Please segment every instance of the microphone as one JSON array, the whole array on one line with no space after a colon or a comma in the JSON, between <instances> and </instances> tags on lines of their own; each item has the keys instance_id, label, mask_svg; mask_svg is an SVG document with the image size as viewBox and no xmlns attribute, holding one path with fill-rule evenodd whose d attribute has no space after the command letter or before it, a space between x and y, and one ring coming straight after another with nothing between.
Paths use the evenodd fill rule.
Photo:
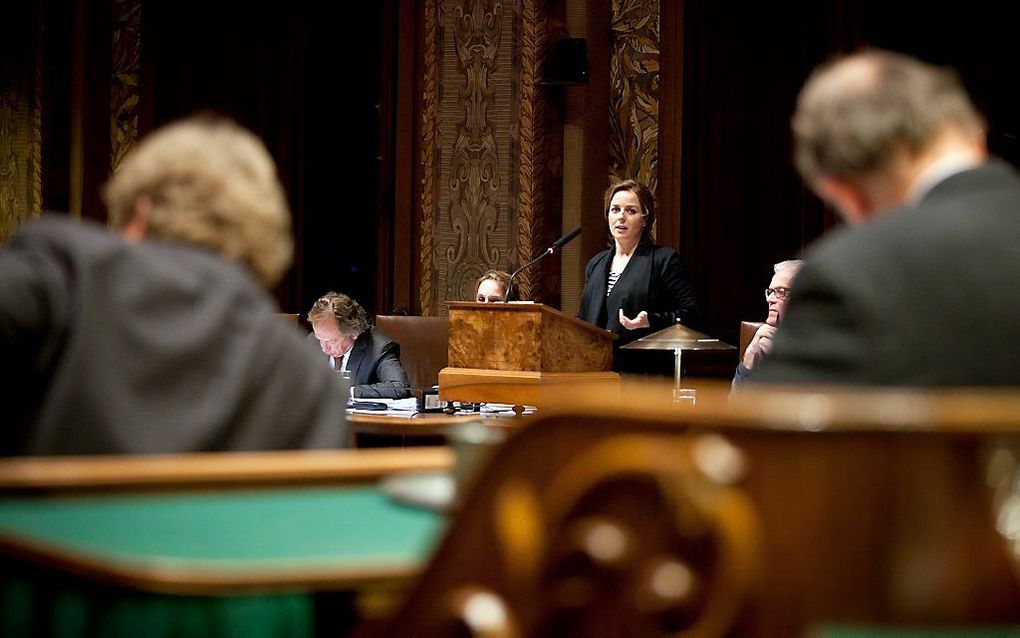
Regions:
<instances>
[{"instance_id":1,"label":"microphone","mask_svg":"<svg viewBox=\"0 0 1020 638\"><path fill-rule=\"evenodd\" d=\"M551 254L577 237L581 232L581 227L577 226L554 242L550 248L546 252L547 254Z\"/></svg>"},{"instance_id":2,"label":"microphone","mask_svg":"<svg viewBox=\"0 0 1020 638\"><path fill-rule=\"evenodd\" d=\"M511 295L514 280L517 275L543 259L551 255L578 236L581 232L581 226L577 226L558 239L547 249L538 256L523 266L514 271L509 280L504 297L504 302L508 301Z\"/></svg>"}]
</instances>

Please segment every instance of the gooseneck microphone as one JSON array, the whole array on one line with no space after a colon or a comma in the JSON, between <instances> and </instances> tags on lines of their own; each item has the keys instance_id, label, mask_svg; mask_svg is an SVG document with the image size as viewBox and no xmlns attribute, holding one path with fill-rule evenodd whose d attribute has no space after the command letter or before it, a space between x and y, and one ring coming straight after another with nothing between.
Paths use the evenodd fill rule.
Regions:
<instances>
[{"instance_id":1,"label":"gooseneck microphone","mask_svg":"<svg viewBox=\"0 0 1020 638\"><path fill-rule=\"evenodd\" d=\"M514 280L517 275L545 258L553 254L578 236L581 232L581 227L577 226L558 239L547 249L538 256L523 266L514 271L509 280L505 293L503 302L507 302L510 298Z\"/></svg>"},{"instance_id":2,"label":"gooseneck microphone","mask_svg":"<svg viewBox=\"0 0 1020 638\"><path fill-rule=\"evenodd\" d=\"M577 237L581 232L581 227L577 226L565 234L553 243L549 249L548 248L544 255L550 255Z\"/></svg>"}]
</instances>

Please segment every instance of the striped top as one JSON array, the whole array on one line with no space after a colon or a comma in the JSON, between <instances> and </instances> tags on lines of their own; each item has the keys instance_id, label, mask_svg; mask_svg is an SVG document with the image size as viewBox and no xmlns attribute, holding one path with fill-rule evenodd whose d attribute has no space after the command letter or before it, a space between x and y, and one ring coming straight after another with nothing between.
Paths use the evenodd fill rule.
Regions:
<instances>
[{"instance_id":1,"label":"striped top","mask_svg":"<svg viewBox=\"0 0 1020 638\"><path fill-rule=\"evenodd\" d=\"M621 273L619 272L611 272L609 273L608 280L606 296L608 297L610 294Z\"/></svg>"}]
</instances>

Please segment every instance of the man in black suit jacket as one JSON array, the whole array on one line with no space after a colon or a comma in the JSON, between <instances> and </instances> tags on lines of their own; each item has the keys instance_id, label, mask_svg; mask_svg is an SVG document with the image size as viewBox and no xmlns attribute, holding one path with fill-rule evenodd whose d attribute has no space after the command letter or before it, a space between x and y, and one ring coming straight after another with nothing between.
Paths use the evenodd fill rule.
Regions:
<instances>
[{"instance_id":1,"label":"man in black suit jacket","mask_svg":"<svg viewBox=\"0 0 1020 638\"><path fill-rule=\"evenodd\" d=\"M986 158L983 124L954 74L901 55L876 50L842 59L815 72L802 91L793 121L798 169L819 195L834 205L853 227L834 233L810 252L795 284L772 353L761 365L754 381L845 383L906 386L1017 385L1020 381L1015 345L1020 339L1020 178L1009 165Z\"/></svg>"},{"instance_id":2,"label":"man in black suit jacket","mask_svg":"<svg viewBox=\"0 0 1020 638\"><path fill-rule=\"evenodd\" d=\"M314 331L311 336L317 340L331 367L341 373L349 373L353 396L360 398L405 398L410 396L407 376L400 360L400 345L390 338L369 325L366 312L356 301L346 295L330 291L315 302L307 315Z\"/></svg>"}]
</instances>

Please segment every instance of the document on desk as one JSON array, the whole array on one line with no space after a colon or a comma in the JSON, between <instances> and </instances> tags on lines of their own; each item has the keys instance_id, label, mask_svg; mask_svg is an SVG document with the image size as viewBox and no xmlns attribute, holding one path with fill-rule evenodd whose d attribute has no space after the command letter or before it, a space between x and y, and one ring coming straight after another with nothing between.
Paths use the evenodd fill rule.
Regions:
<instances>
[{"instance_id":1,"label":"document on desk","mask_svg":"<svg viewBox=\"0 0 1020 638\"><path fill-rule=\"evenodd\" d=\"M371 409L359 408L359 402L355 400L350 403L347 409L347 414L358 415L371 415L404 418L411 418L424 414L417 411L417 399L413 397L405 399L373 399L369 402L361 402L373 404ZM469 406L472 404L464 404L453 413L462 416L497 417L515 417L514 404L496 403L482 403L476 411ZM533 406L524 406L523 415L534 414L537 409ZM377 406L387 406L383 408Z\"/></svg>"},{"instance_id":2,"label":"document on desk","mask_svg":"<svg viewBox=\"0 0 1020 638\"><path fill-rule=\"evenodd\" d=\"M378 404L387 406L383 409L362 409L357 407L358 402L354 401L348 409L348 413L353 414L394 416L410 418L416 414L417 410L417 399L413 397L402 399L384 399L386 398L373 399L372 403Z\"/></svg>"},{"instance_id":3,"label":"document on desk","mask_svg":"<svg viewBox=\"0 0 1020 638\"><path fill-rule=\"evenodd\" d=\"M514 404L500 403L483 403L480 408L480 413L483 415L514 415ZM535 412L536 408L533 406L523 406L523 414L530 414Z\"/></svg>"}]
</instances>

